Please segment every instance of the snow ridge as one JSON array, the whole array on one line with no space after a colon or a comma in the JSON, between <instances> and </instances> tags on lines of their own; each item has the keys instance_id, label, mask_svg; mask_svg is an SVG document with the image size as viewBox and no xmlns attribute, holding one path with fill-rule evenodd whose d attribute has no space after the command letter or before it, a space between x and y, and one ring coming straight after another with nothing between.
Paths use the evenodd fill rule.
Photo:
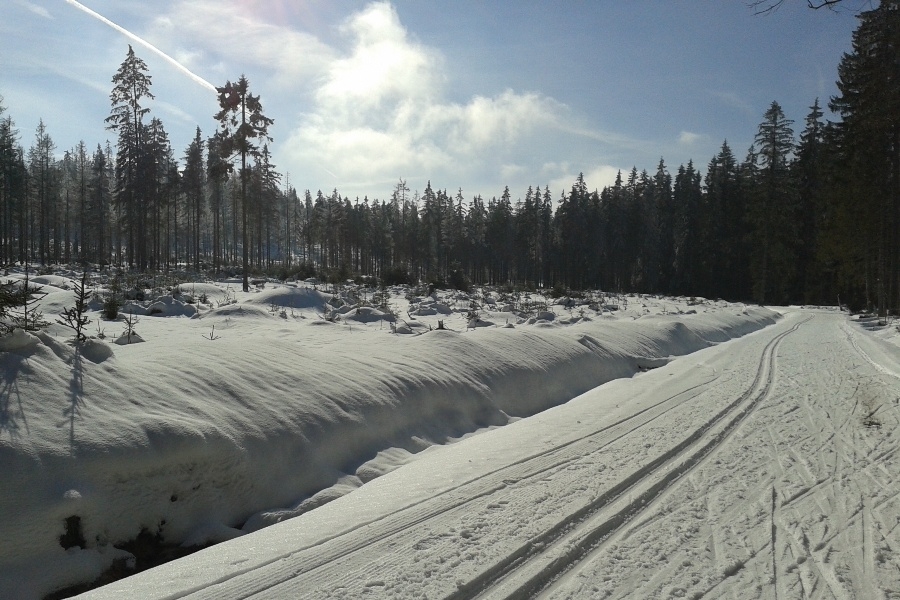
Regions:
<instances>
[{"instance_id":1,"label":"snow ridge","mask_svg":"<svg viewBox=\"0 0 900 600\"><path fill-rule=\"evenodd\" d=\"M553 407L605 382L664 364L668 360L767 326L779 317L774 311L730 306L698 315L648 316L635 320L585 320L571 326L482 328L466 333L436 330L414 336L380 335L382 323L339 325L304 315L288 316L263 309L266 304L302 309L321 305L322 299L302 290L282 291L208 312L202 319L185 319L186 313L167 309L168 318L143 317L137 327L147 341L108 351L98 339L85 354L50 335L15 334L0 351L0 367L5 376L0 452L4 473L0 511L17 519L0 519L0 598L34 598L62 586L93 579L115 559L128 556L113 546L134 538L143 530L175 543L199 544L227 539L305 512L393 468L425 448ZM77 515L84 547L61 548L67 518ZM221 339L203 340L211 321Z\"/></svg>"}]
</instances>

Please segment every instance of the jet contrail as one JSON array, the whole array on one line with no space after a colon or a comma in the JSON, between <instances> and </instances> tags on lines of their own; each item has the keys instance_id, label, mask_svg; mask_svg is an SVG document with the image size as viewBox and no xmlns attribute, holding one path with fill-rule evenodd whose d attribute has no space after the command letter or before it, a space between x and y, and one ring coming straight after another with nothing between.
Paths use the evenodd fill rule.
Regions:
<instances>
[{"instance_id":1,"label":"jet contrail","mask_svg":"<svg viewBox=\"0 0 900 600\"><path fill-rule=\"evenodd\" d=\"M319 168L320 168L324 171L330 175L335 179L339 179L337 175L320 164L318 164Z\"/></svg>"},{"instance_id":2,"label":"jet contrail","mask_svg":"<svg viewBox=\"0 0 900 600\"><path fill-rule=\"evenodd\" d=\"M157 54L197 83L211 91L216 92L215 86L198 75L192 72L183 65L167 54L140 37L113 22L75 0L64 0L69 4L102 22L122 34Z\"/></svg>"}]
</instances>

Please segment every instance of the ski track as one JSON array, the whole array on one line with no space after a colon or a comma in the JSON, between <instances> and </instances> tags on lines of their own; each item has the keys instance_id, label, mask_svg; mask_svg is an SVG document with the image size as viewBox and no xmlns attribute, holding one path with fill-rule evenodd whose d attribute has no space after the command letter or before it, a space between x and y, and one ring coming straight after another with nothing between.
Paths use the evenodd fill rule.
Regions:
<instances>
[{"instance_id":1,"label":"ski track","mask_svg":"<svg viewBox=\"0 0 900 600\"><path fill-rule=\"evenodd\" d=\"M246 598L265 593L284 584L306 590L317 589L315 585L300 584L297 577L302 573L305 580L318 570L332 568L343 559L351 555L368 554L376 564L384 551L382 546L396 547L400 543L396 538L420 537L416 529L438 518L444 519L450 511L467 512L472 504L520 482L539 478L550 471L568 466L574 462L583 462L585 457L666 414L686 398L691 399L701 392L697 391L719 378L713 377L700 384L684 389L660 402L590 434L536 454L453 488L384 518L363 525L309 548L302 548L247 571L235 573L207 589L199 591L190 597L215 599ZM339 565L338 570L347 568Z\"/></svg>"},{"instance_id":2,"label":"ski track","mask_svg":"<svg viewBox=\"0 0 900 600\"><path fill-rule=\"evenodd\" d=\"M539 506L543 500L552 501L552 489L560 487L553 480L568 472L595 468L602 461L592 459L596 453L614 454L616 443L630 438L676 408L686 406L713 387L716 377L677 393L625 419L562 446L555 447L450 490L390 516L344 534L314 548L301 549L194 594L196 598L284 597L302 592L309 597L336 597L351 593L344 584L333 585L336 580L361 582L364 591L390 596L389 587L418 584L441 571L442 565L424 566L422 580L393 581L390 586L382 574L393 566L428 560L429 550L442 557L453 553L439 551L450 545L461 545L466 564L482 568L466 571L462 560L450 565L458 579L439 590L443 597L454 599L477 597L526 598L585 558L601 541L616 533L724 441L766 396L774 380L775 351L782 339L799 328L799 323L770 339L763 350L751 385L707 420L689 430L680 442L639 463L641 467L625 476L620 468L607 489L592 497L587 486L573 490L583 503L572 502L570 512L554 513L537 535L527 536L485 565L477 565L479 533L490 525L484 514L516 509L508 488L526 486L534 488L553 481L545 496L530 494L529 503ZM445 523L460 523L456 530L445 531ZM473 547L467 556L466 545Z\"/></svg>"},{"instance_id":3,"label":"ski track","mask_svg":"<svg viewBox=\"0 0 900 600\"><path fill-rule=\"evenodd\" d=\"M214 600L281 598L384 598L505 599L632 598L868 600L900 598L900 472L900 403L896 371L867 355L843 315L795 312L774 326L743 339L727 365L699 378L659 378L645 393L657 401L575 439L533 453L365 523L335 531L331 537L228 574L212 586L169 596Z\"/></svg>"},{"instance_id":4,"label":"ski track","mask_svg":"<svg viewBox=\"0 0 900 600\"><path fill-rule=\"evenodd\" d=\"M900 597L900 578L896 553L900 498L895 491L897 403L892 391L896 376L890 368L878 366L852 339L852 331L844 325L844 344L831 340L828 354L856 365L852 381L846 378L847 369L831 368L819 372L815 395L808 392L809 382L795 376L781 377L776 366L790 354L783 343L773 351L771 392L758 405L694 470L690 486L676 481L661 499L645 507L648 513L625 524L622 530L598 545L591 555L537 596L544 598L624 598L629 597L870 599ZM674 540L664 566L639 558L668 535ZM722 474L728 455L746 451L745 468ZM754 480L761 492L743 495L740 486L728 481L729 475ZM887 415L880 427L863 424L874 415ZM803 347L792 349L790 362L802 362ZM692 496L702 489L707 469L710 475L699 503ZM807 328L834 326L819 318ZM875 405L864 409L867 392ZM718 500L730 493L741 501ZM718 513L717 503L728 508Z\"/></svg>"},{"instance_id":5,"label":"ski track","mask_svg":"<svg viewBox=\"0 0 900 600\"><path fill-rule=\"evenodd\" d=\"M727 441L733 433L749 414L751 414L768 394L774 382L774 374L776 351L782 340L800 327L803 323L798 323L789 329L775 336L765 347L759 360L756 376L748 390L743 394L724 411L718 415L716 419L725 419L727 415L732 417L713 438L690 456L681 457L688 469L696 468L712 455L719 446ZM667 484L659 493L664 493L669 485L676 482L679 477L669 477ZM603 542L592 548L592 553L596 555L603 551ZM554 591L552 586L541 593L545 597L552 597ZM614 543L622 535L612 535L605 542ZM657 507L655 503L647 506L645 510L651 510ZM733 564L727 564L725 568L726 573L733 568ZM523 597L521 594L503 597Z\"/></svg>"}]
</instances>

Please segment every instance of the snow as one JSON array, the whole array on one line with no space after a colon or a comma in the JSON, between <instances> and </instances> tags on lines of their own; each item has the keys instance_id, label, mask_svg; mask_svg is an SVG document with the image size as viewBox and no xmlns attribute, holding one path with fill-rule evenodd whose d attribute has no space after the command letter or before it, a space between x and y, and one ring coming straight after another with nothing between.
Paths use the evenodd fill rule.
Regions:
<instances>
[{"instance_id":1,"label":"snow","mask_svg":"<svg viewBox=\"0 0 900 600\"><path fill-rule=\"evenodd\" d=\"M339 299L307 283L268 283L245 294L228 281L180 285L180 294L155 297L136 306L163 308L135 325L144 343L111 344L123 324L100 322L108 334L74 349L70 330L55 324L39 335L19 332L0 340L0 457L5 479L0 498L0 597L27 599L97 577L117 559L132 559L120 546L146 530L172 544L216 546L87 593L90 598L265 597L503 597L537 593L550 597L803 597L881 597L899 589L895 500L898 348L887 331L867 332L836 311L764 308L670 298L615 298L592 307L573 301L521 309L501 298L480 308L479 320L496 325L468 328L469 296L446 292L417 297L395 288L386 307L356 306L364 290L346 290ZM85 548L61 546L70 516L78 516ZM54 278L53 308L73 305L70 282Z\"/></svg>"}]
</instances>

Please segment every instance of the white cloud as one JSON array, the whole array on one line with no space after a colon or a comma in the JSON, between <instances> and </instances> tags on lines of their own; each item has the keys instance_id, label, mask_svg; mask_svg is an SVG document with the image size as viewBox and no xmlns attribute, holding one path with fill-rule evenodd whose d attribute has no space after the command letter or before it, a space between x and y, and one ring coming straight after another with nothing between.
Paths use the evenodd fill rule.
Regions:
<instances>
[{"instance_id":1,"label":"white cloud","mask_svg":"<svg viewBox=\"0 0 900 600\"><path fill-rule=\"evenodd\" d=\"M601 190L605 187L613 185L620 170L618 167L607 165L595 165L588 170L582 171L588 191ZM557 169L564 169L564 173L552 179L549 184L551 191L563 190L568 194L579 173L569 171L570 165L566 164L564 165L555 165ZM545 168L551 167L552 169L553 165L545 165Z\"/></svg>"},{"instance_id":2,"label":"white cloud","mask_svg":"<svg viewBox=\"0 0 900 600\"><path fill-rule=\"evenodd\" d=\"M51 14L45 7L37 5L33 3L26 0L15 0L15 3L44 18L48 19L52 19L54 18Z\"/></svg>"},{"instance_id":3,"label":"white cloud","mask_svg":"<svg viewBox=\"0 0 900 600\"><path fill-rule=\"evenodd\" d=\"M691 145L702 139L703 135L687 131L681 131L678 140L680 144L687 145Z\"/></svg>"},{"instance_id":4,"label":"white cloud","mask_svg":"<svg viewBox=\"0 0 900 600\"><path fill-rule=\"evenodd\" d=\"M500 166L500 175L505 180L514 180L527 173L527 169L523 166L518 164L504 164Z\"/></svg>"},{"instance_id":5,"label":"white cloud","mask_svg":"<svg viewBox=\"0 0 900 600\"><path fill-rule=\"evenodd\" d=\"M187 68L200 71L205 67L218 71L218 78L236 79L245 70L273 75L273 83L283 88L295 87L307 83L310 78L319 74L325 64L333 58L333 51L311 34L267 23L246 13L239 2L212 0L183 0L174 4L169 12L154 19L145 37L156 45L166 48L170 54L185 59Z\"/></svg>"},{"instance_id":6,"label":"white cloud","mask_svg":"<svg viewBox=\"0 0 900 600\"><path fill-rule=\"evenodd\" d=\"M718 99L725 105L731 108L737 109L742 112L748 114L753 114L757 112L756 108L749 101L732 91L712 91L711 94Z\"/></svg>"},{"instance_id":7,"label":"white cloud","mask_svg":"<svg viewBox=\"0 0 900 600\"><path fill-rule=\"evenodd\" d=\"M352 48L348 55L334 60L327 68L325 78L315 92L313 110L299 119L283 148L292 161L308 164L318 160L334 173L360 182L420 174L427 178L439 170L463 174L494 164L498 176L512 175L503 159L504 151L512 152L516 143L541 128L554 125L563 107L557 101L532 93L518 93L509 89L494 97L476 95L465 104L445 102L442 96L444 59L438 52L411 40L392 5L378 1L349 18L340 30L352 40Z\"/></svg>"},{"instance_id":8,"label":"white cloud","mask_svg":"<svg viewBox=\"0 0 900 600\"><path fill-rule=\"evenodd\" d=\"M541 167L533 164L555 142L568 136L571 128L568 107L545 95L508 89L495 95L474 94L465 102L449 102L445 94L446 66L442 53L412 38L390 2L374 2L350 16L335 30L343 37L330 46L311 34L292 29L290 25L263 21L236 1L180 0L167 12L156 17L146 36L193 70L216 81L232 79L245 70L255 93L261 93L268 116L275 118L273 147L279 168L310 187L321 185L319 178L325 172L342 193L377 193L385 182L408 177L415 188L417 180L448 178L450 188L475 180L491 186L514 177L528 178Z\"/></svg>"},{"instance_id":9,"label":"white cloud","mask_svg":"<svg viewBox=\"0 0 900 600\"><path fill-rule=\"evenodd\" d=\"M326 83L318 89L316 96L320 103L361 105L365 108L378 107L383 101L410 98L428 99L434 95L440 58L438 54L410 40L393 7L386 3L376 3L368 6L365 10L350 17L340 29L344 34L356 40L352 53L346 57L335 60L329 65Z\"/></svg>"}]
</instances>

